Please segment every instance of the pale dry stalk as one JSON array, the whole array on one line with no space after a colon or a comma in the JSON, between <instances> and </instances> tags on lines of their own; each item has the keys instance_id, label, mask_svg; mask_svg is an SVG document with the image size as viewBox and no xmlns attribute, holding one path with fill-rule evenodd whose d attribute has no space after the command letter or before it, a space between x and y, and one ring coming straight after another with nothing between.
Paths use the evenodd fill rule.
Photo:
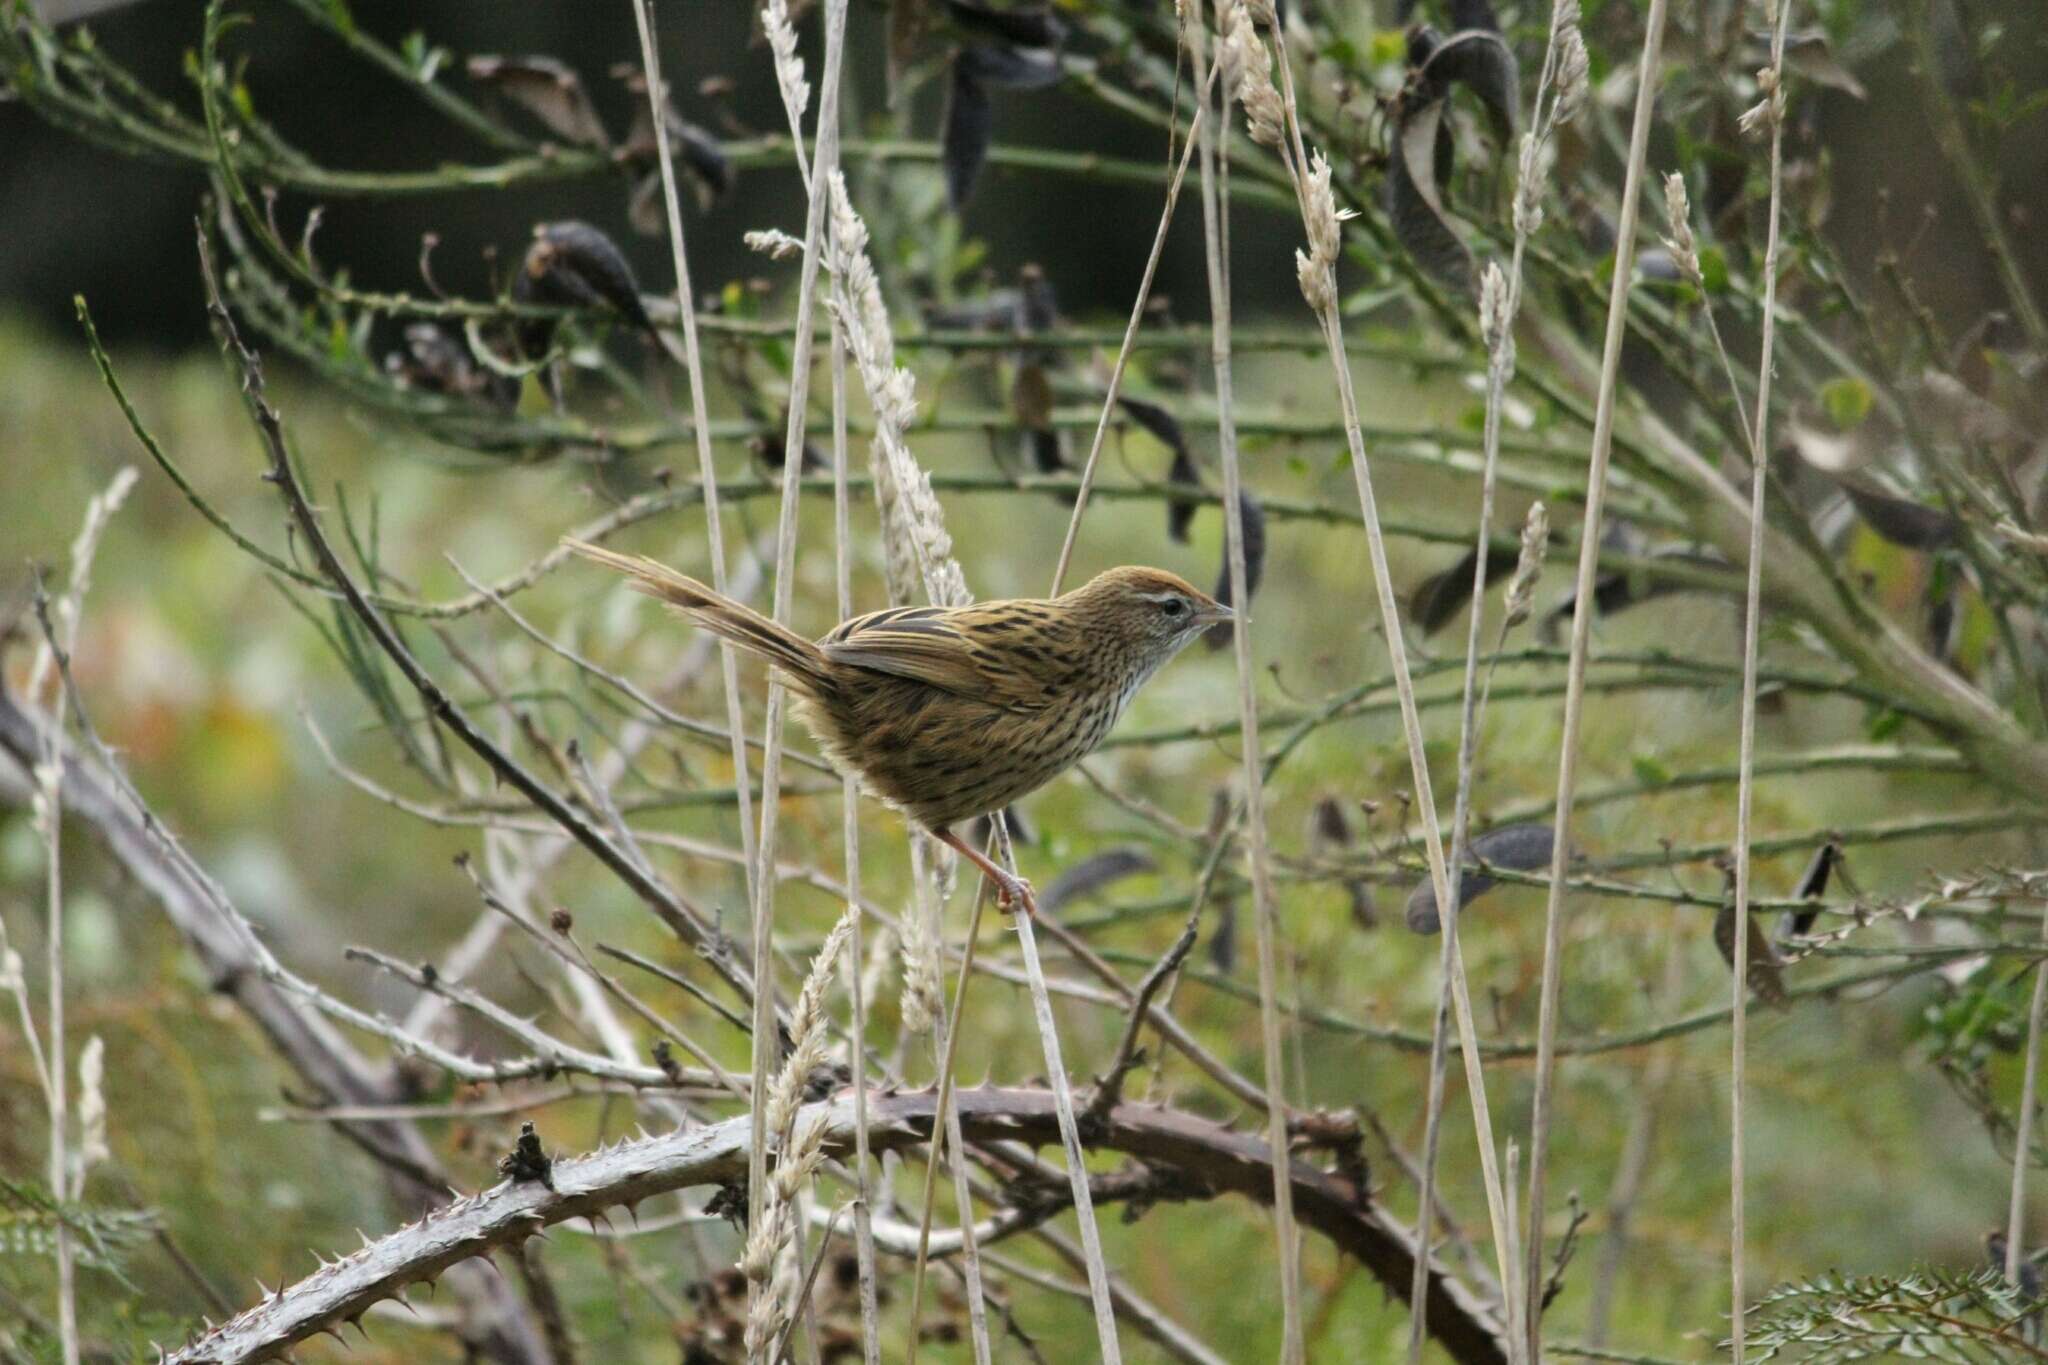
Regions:
<instances>
[{"instance_id":1,"label":"pale dry stalk","mask_svg":"<svg viewBox=\"0 0 2048 1365\"><path fill-rule=\"evenodd\" d=\"M962 605L972 600L945 529L943 509L931 487L930 478L911 455L904 433L914 415L914 377L894 364L894 348L886 306L866 248L868 231L853 207L842 177L835 169L830 178L833 213L831 247L834 302L874 412L876 492L882 514L885 554L894 593L905 589L913 565L933 605ZM1088 1261L1090 1292L1101 1356L1110 1365L1120 1362L1114 1312L1086 1169L1045 977L1027 916L1018 915L1016 923L1055 1106L1080 1235ZM1015 867L1003 821L997 820L1000 860L1006 867ZM921 966L906 955L906 977ZM913 834L913 859L923 837Z\"/></svg>"},{"instance_id":2,"label":"pale dry stalk","mask_svg":"<svg viewBox=\"0 0 2048 1365\"><path fill-rule=\"evenodd\" d=\"M1745 1357L1746 1159L1745 1131L1747 1012L1751 878L1751 848L1758 661L1761 615L1764 509L1769 462L1765 457L1774 362L1776 293L1782 197L1782 146L1784 53L1791 0L1766 0L1767 15L1773 22L1771 66L1759 74L1761 121L1770 131L1770 179L1759 370L1754 432L1750 445L1752 471L1744 633L1736 849L1731 1046L1731 1340L1733 1365L1741 1365ZM1745 131L1757 122L1754 109L1744 117ZM2024 1144L2017 1162L2025 1164Z\"/></svg>"},{"instance_id":3,"label":"pale dry stalk","mask_svg":"<svg viewBox=\"0 0 2048 1365\"><path fill-rule=\"evenodd\" d=\"M836 174L839 96L846 0L826 0L824 66L795 319L781 507L779 514L771 618L786 624L793 596L797 508L807 419L814 301L830 202L820 178ZM756 987L753 1018L753 1109L757 1142L750 1155L749 1186L750 1226L758 1226L764 1199L765 1149L761 1095L762 1079L774 1058L773 928L775 877L757 874L753 890L753 968ZM762 869L773 867L787 688L771 673L765 724L757 859ZM778 79L800 134L801 105L794 100L809 93L795 55L795 44L781 0L770 0L762 18L770 31ZM759 1279L750 1275L750 1306L761 1300Z\"/></svg>"},{"instance_id":4,"label":"pale dry stalk","mask_svg":"<svg viewBox=\"0 0 2048 1365\"><path fill-rule=\"evenodd\" d=\"M871 1171L866 1096L866 990L862 916L854 916L849 945L851 1022L850 1061L855 1120L855 1181L854 1221L864 1365L880 1365L877 1286L870 1191ZM847 420L846 355L840 319L834 313L831 330L835 564L839 619L853 616L850 511L847 477ZM858 784L851 774L842 775L842 833L845 881L848 902L857 906L861 900L858 803Z\"/></svg>"},{"instance_id":5,"label":"pale dry stalk","mask_svg":"<svg viewBox=\"0 0 2048 1365\"><path fill-rule=\"evenodd\" d=\"M1507 272L1490 262L1481 280L1481 332L1488 358L1481 489L1461 703L1461 718L1449 872L1449 900L1440 903L1439 997L1433 1016L1416 1245L1425 1251L1431 1245L1435 1186L1447 1065L1446 1026L1455 989L1469 990L1459 940L1460 898L1483 708L1475 690L1496 484L1504 394L1517 362L1513 329L1520 305L1523 261L1528 240L1541 224L1545 180L1541 151L1557 126L1583 103L1587 84L1586 53L1578 28L1578 0L1559 0L1553 7L1546 51L1533 102L1529 130L1521 141L1513 214L1514 239ZM1408 1361L1420 1365L1427 1329L1427 1254L1418 1255L1412 1286ZM1512 1275L1502 1276L1511 1315L1518 1302ZM1472 1069L1478 1060L1466 1048L1465 1065ZM1546 112L1545 99L1555 88L1555 96ZM1508 626L1516 615L1511 605Z\"/></svg>"},{"instance_id":6,"label":"pale dry stalk","mask_svg":"<svg viewBox=\"0 0 2048 1365\"><path fill-rule=\"evenodd\" d=\"M1335 246L1331 246L1322 273L1309 269L1341 230L1325 181L1319 187L1301 136L1298 103L1284 42L1280 44L1280 90L1293 152L1289 162L1312 253L1296 252L1305 296L1317 313L1336 378L1349 453L1374 572L1382 631L1387 643L1408 750L1417 804L1424 820L1425 850L1433 890L1440 908L1453 903L1406 647L1388 564L1334 287ZM1474 1017L1459 950L1452 939L1450 948L1452 993L1496 1255L1504 1293L1511 1301L1514 1292L1504 1200Z\"/></svg>"},{"instance_id":7,"label":"pale dry stalk","mask_svg":"<svg viewBox=\"0 0 2048 1365\"><path fill-rule=\"evenodd\" d=\"M651 0L635 0L635 11L664 195L664 206L676 283L676 305L684 336L684 357L690 393L713 587L721 593L729 592L716 466L713 454L699 335L677 187L665 118L666 89L660 70ZM743 711L733 646L720 642L721 668L750 904L758 877L759 861L754 836Z\"/></svg>"},{"instance_id":8,"label":"pale dry stalk","mask_svg":"<svg viewBox=\"0 0 2048 1365\"><path fill-rule=\"evenodd\" d=\"M1256 930L1268 1141L1274 1188L1274 1232L1279 1260L1283 1331L1279 1358L1283 1365L1300 1365L1304 1358L1298 1237L1293 1208L1281 1020L1277 994L1278 933L1267 838L1261 754L1250 635L1251 612L1245 563L1240 464L1234 421L1230 329L1231 306L1226 231L1228 204L1218 167L1218 124L1205 121L1199 131L1205 255L1212 315L1212 356L1216 390L1218 447L1223 467L1228 576L1238 617L1233 630L1246 809L1246 842L1251 874ZM1198 86L1208 86L1207 54L1199 25L1189 25L1189 47ZM1242 32L1242 6L1215 0L1218 32ZM1228 133L1227 101L1220 127Z\"/></svg>"},{"instance_id":9,"label":"pale dry stalk","mask_svg":"<svg viewBox=\"0 0 2048 1365\"><path fill-rule=\"evenodd\" d=\"M1661 54L1668 0L1650 0L1638 75L1638 88L1617 223L1615 255L1592 435L1563 714L1551 873L1546 901L1545 948L1541 980L1535 1085L1531 1133L1528 1214L1530 1222L1522 1296L1525 1303L1540 1304L1543 1269L1543 1202L1555 1066L1557 1018L1562 971L1564 889L1569 858L1571 812L1576 789L1579 734L1585 691L1585 678L1621 350L1624 337L1647 140L1661 68ZM1525 1352L1529 1360L1540 1360L1541 1312L1527 1314Z\"/></svg>"},{"instance_id":10,"label":"pale dry stalk","mask_svg":"<svg viewBox=\"0 0 2048 1365\"><path fill-rule=\"evenodd\" d=\"M42 838L46 863L47 1016L48 1050L42 1068L49 1123L49 1187L58 1202L74 1201L82 1191L84 1162L72 1176L65 1017L65 949L61 843L65 689L59 685L51 702L43 755L36 769L32 801L35 828ZM66 593L47 609L44 635L35 651L25 696L36 698L72 651L95 554L108 522L125 500L137 477L133 467L123 467L104 490L90 501L80 530L70 549L71 569ZM57 1281L59 1349L63 1365L78 1365L81 1354L76 1301L76 1248L67 1222L56 1222L53 1244ZM10 949L6 972L10 978L18 975ZM26 990L17 988L27 1023Z\"/></svg>"},{"instance_id":11,"label":"pale dry stalk","mask_svg":"<svg viewBox=\"0 0 2048 1365\"><path fill-rule=\"evenodd\" d=\"M762 1191L762 1215L749 1221L749 1233L741 1267L751 1287L745 1335L750 1362L767 1362L767 1349L790 1323L797 1280L795 1248L798 1204L823 1156L824 1123L815 1120L799 1134L796 1123L808 1078L826 1057L825 998L836 975L860 910L850 904L821 946L804 981L790 1019L791 1052L767 1089L765 1127L779 1157Z\"/></svg>"}]
</instances>

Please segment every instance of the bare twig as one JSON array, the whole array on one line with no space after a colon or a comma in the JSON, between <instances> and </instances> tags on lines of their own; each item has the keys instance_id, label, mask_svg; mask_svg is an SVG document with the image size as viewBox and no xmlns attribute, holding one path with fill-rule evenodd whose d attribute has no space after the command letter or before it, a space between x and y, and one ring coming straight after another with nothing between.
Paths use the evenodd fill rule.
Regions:
<instances>
[{"instance_id":1,"label":"bare twig","mask_svg":"<svg viewBox=\"0 0 2048 1365\"><path fill-rule=\"evenodd\" d=\"M732 1181L744 1173L751 1121L744 1116L553 1162L549 1188L535 1181L507 1182L462 1200L278 1291L169 1357L172 1365L243 1365L328 1329L410 1284L431 1280L459 1261L520 1242L554 1225L685 1187ZM1205 1120L1149 1106L1122 1105L1110 1114L1093 1143L1098 1149L1125 1152L1207 1190L1269 1199L1269 1154L1262 1141ZM1364 1190L1343 1177L1294 1162L1289 1176L1300 1217L1395 1292L1406 1293L1413 1244ZM955 1096L964 1134L970 1141L1052 1142L1060 1127L1056 1097L1046 1090L981 1088ZM1460 1365L1499 1365L1506 1359L1498 1325L1463 1285L1446 1277L1432 1276L1430 1316L1435 1337ZM935 1093L871 1096L869 1114L874 1151L892 1151L929 1141L936 1114ZM826 1155L849 1152L853 1125L851 1099L843 1097L803 1106L795 1118L796 1132L818 1131Z\"/></svg>"}]
</instances>

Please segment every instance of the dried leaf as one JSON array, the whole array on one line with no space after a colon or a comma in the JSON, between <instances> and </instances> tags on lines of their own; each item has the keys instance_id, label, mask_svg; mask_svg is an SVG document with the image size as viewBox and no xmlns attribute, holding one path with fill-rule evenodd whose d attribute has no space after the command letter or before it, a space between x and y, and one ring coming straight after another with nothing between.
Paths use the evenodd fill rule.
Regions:
<instances>
[{"instance_id":1,"label":"dried leaf","mask_svg":"<svg viewBox=\"0 0 2048 1365\"><path fill-rule=\"evenodd\" d=\"M1882 538L1896 545L1915 550L1935 550L1954 544L1960 535L1960 524L1947 512L1894 496L1860 480L1844 478L1838 482L1865 523Z\"/></svg>"},{"instance_id":2,"label":"dried leaf","mask_svg":"<svg viewBox=\"0 0 2048 1365\"><path fill-rule=\"evenodd\" d=\"M1043 269L1035 263L1027 263L1019 270L1018 313L1020 331L1034 333L1050 330L1058 324L1059 316L1055 291Z\"/></svg>"},{"instance_id":3,"label":"dried leaf","mask_svg":"<svg viewBox=\"0 0 2048 1365\"><path fill-rule=\"evenodd\" d=\"M1466 870L1459 880L1458 897L1459 912L1497 884L1495 878L1470 870L1483 866L1530 873L1550 867L1554 843L1552 827L1536 823L1522 823L1496 828L1471 840L1464 858ZM1432 882L1426 875L1409 896L1404 916L1410 930L1422 934L1436 934L1442 926Z\"/></svg>"},{"instance_id":4,"label":"dried leaf","mask_svg":"<svg viewBox=\"0 0 2048 1365\"><path fill-rule=\"evenodd\" d=\"M681 117L670 104L663 105L671 151L694 189L700 206L705 209L730 190L733 182L733 167L722 145L708 130ZM628 162L654 162L659 153L644 75L637 67L628 65L614 69L629 92L634 95L632 120L617 155ZM659 185L657 166L655 184Z\"/></svg>"},{"instance_id":5,"label":"dried leaf","mask_svg":"<svg viewBox=\"0 0 2048 1365\"><path fill-rule=\"evenodd\" d=\"M1626 570L1618 570L1600 575L1595 584L1595 607L1598 617L1610 616L1661 598L1699 590L1677 581L1651 577ZM1715 555L1676 545L1659 546L1644 551L1632 545L1618 547L1654 559L1666 559L1706 566L1723 566L1726 562ZM1547 645L1557 644L1562 624L1571 618L1576 604L1575 590L1543 617L1539 627L1539 638Z\"/></svg>"},{"instance_id":6,"label":"dried leaf","mask_svg":"<svg viewBox=\"0 0 2048 1365\"><path fill-rule=\"evenodd\" d=\"M467 72L471 78L491 86L529 112L553 132L573 143L598 148L610 148L610 139L577 72L553 57L476 55L467 60Z\"/></svg>"},{"instance_id":7,"label":"dried leaf","mask_svg":"<svg viewBox=\"0 0 2048 1365\"><path fill-rule=\"evenodd\" d=\"M654 328L644 306L634 273L623 254L605 233L586 222L568 220L537 225L514 287L515 296L525 295L523 301L589 309L605 304L637 326L652 332Z\"/></svg>"},{"instance_id":8,"label":"dried leaf","mask_svg":"<svg viewBox=\"0 0 2048 1365\"><path fill-rule=\"evenodd\" d=\"M1787 425L1787 438L1793 449L1803 461L1822 473L1834 477L1859 468L1868 463L1872 453L1868 430L1845 432L1803 422L1795 417Z\"/></svg>"},{"instance_id":9,"label":"dried leaf","mask_svg":"<svg viewBox=\"0 0 2048 1365\"><path fill-rule=\"evenodd\" d=\"M924 35L930 23L925 0L889 0L887 31L886 79L888 107L895 108L904 75L915 61Z\"/></svg>"},{"instance_id":10,"label":"dried leaf","mask_svg":"<svg viewBox=\"0 0 2048 1365\"><path fill-rule=\"evenodd\" d=\"M956 215L964 210L986 157L992 134L992 109L986 92L975 77L972 65L960 53L953 62L942 137L941 156L949 206Z\"/></svg>"},{"instance_id":11,"label":"dried leaf","mask_svg":"<svg viewBox=\"0 0 2048 1365\"><path fill-rule=\"evenodd\" d=\"M1469 291L1474 270L1471 253L1449 223L1440 194L1440 178L1448 175L1452 142L1443 118L1446 103L1440 95L1420 102L1403 101L1397 110L1397 121L1386 185L1387 211L1397 240L1426 272L1459 292Z\"/></svg>"},{"instance_id":12,"label":"dried leaf","mask_svg":"<svg viewBox=\"0 0 2048 1365\"><path fill-rule=\"evenodd\" d=\"M516 406L519 394L519 381L496 373L478 363L460 330L432 322L423 321L410 324L404 329L405 351L385 356L385 371L409 388L467 398L481 398L506 411Z\"/></svg>"},{"instance_id":13,"label":"dried leaf","mask_svg":"<svg viewBox=\"0 0 2048 1365\"><path fill-rule=\"evenodd\" d=\"M1456 30L1479 30L1495 34L1501 33L1499 20L1489 0L1448 0L1446 8L1452 27Z\"/></svg>"},{"instance_id":14,"label":"dried leaf","mask_svg":"<svg viewBox=\"0 0 2048 1365\"><path fill-rule=\"evenodd\" d=\"M1227 975L1233 972L1236 964L1237 915L1235 900L1220 897L1217 903L1216 924L1209 938L1207 948L1211 963L1218 971Z\"/></svg>"},{"instance_id":15,"label":"dried leaf","mask_svg":"<svg viewBox=\"0 0 2048 1365\"><path fill-rule=\"evenodd\" d=\"M1434 44L1418 68L1421 85L1440 99L1452 84L1463 84L1477 96L1486 110L1496 136L1504 147L1513 139L1519 102L1519 73L1513 53L1497 32L1469 28Z\"/></svg>"},{"instance_id":16,"label":"dried leaf","mask_svg":"<svg viewBox=\"0 0 2048 1365\"><path fill-rule=\"evenodd\" d=\"M976 37L997 40L1004 45L1028 48L1060 48L1067 37L1067 26L1048 5L1029 5L998 9L962 0L945 0L945 12L955 26Z\"/></svg>"},{"instance_id":17,"label":"dried leaf","mask_svg":"<svg viewBox=\"0 0 2048 1365\"><path fill-rule=\"evenodd\" d=\"M955 63L964 64L978 82L986 86L1018 90L1038 90L1056 84L1064 74L1056 53L1048 48L1011 48L995 46L979 46L963 49Z\"/></svg>"},{"instance_id":18,"label":"dried leaf","mask_svg":"<svg viewBox=\"0 0 2048 1365\"><path fill-rule=\"evenodd\" d=\"M1065 903L1103 890L1120 880L1155 870L1157 866L1149 853L1139 847L1121 847L1095 855L1069 867L1038 893L1037 900L1042 912L1051 913Z\"/></svg>"},{"instance_id":19,"label":"dried leaf","mask_svg":"<svg viewBox=\"0 0 2048 1365\"><path fill-rule=\"evenodd\" d=\"M1248 492L1241 490L1239 502L1244 535L1245 574L1247 601L1256 596L1263 574L1267 546L1266 541L1265 515L1261 504ZM1224 558L1214 598L1225 606L1235 606L1232 597L1229 564L1229 537L1226 523ZM1235 625L1228 622L1210 627L1204 637L1210 650L1221 649L1231 642Z\"/></svg>"},{"instance_id":20,"label":"dried leaf","mask_svg":"<svg viewBox=\"0 0 2048 1365\"><path fill-rule=\"evenodd\" d=\"M1757 924L1753 912L1749 917L1747 948L1748 954L1747 982L1750 990L1762 1003L1778 1008L1786 1008L1789 1003L1782 976L1782 964L1773 945ZM1736 913L1734 901L1731 896L1723 902L1714 924L1714 940L1724 960L1733 969L1736 932Z\"/></svg>"},{"instance_id":21,"label":"dried leaf","mask_svg":"<svg viewBox=\"0 0 2048 1365\"><path fill-rule=\"evenodd\" d=\"M1131 419L1173 451L1174 457L1168 473L1168 481L1173 487L1190 490L1190 496L1169 498L1167 505L1167 532L1176 543L1187 544L1192 517L1203 501L1199 470L1192 457L1184 431L1174 416L1161 405L1125 395L1119 398L1120 405Z\"/></svg>"},{"instance_id":22,"label":"dried leaf","mask_svg":"<svg viewBox=\"0 0 2048 1365\"><path fill-rule=\"evenodd\" d=\"M1039 840L1035 829L1024 816L1020 808L1014 805L1001 812L1014 845L1035 846ZM971 834L970 842L979 847L985 847L993 835L993 817L985 815L975 819L970 826Z\"/></svg>"},{"instance_id":23,"label":"dried leaf","mask_svg":"<svg viewBox=\"0 0 2048 1365\"><path fill-rule=\"evenodd\" d=\"M1354 837L1344 803L1336 797L1327 795L1317 800L1310 813L1308 840L1311 851L1316 852L1331 848L1348 848L1353 844Z\"/></svg>"},{"instance_id":24,"label":"dried leaf","mask_svg":"<svg viewBox=\"0 0 2048 1365\"><path fill-rule=\"evenodd\" d=\"M1030 431L1049 430L1054 406L1054 395L1050 379L1044 365L1028 361L1018 367L1012 389L1012 407L1018 426Z\"/></svg>"},{"instance_id":25,"label":"dried leaf","mask_svg":"<svg viewBox=\"0 0 2048 1365\"><path fill-rule=\"evenodd\" d=\"M1425 579L1412 591L1409 604L1409 617L1426 636L1433 633L1452 621L1469 603L1477 551L1469 550L1451 567ZM1519 563L1519 549L1489 544L1485 577L1489 584L1499 575L1513 572Z\"/></svg>"},{"instance_id":26,"label":"dried leaf","mask_svg":"<svg viewBox=\"0 0 2048 1365\"><path fill-rule=\"evenodd\" d=\"M1802 875L1794 894L1796 899L1817 902L1824 896L1832 873L1841 857L1842 849L1838 842L1830 840L1817 849ZM1819 907L1817 903L1812 909L1803 909L1788 913L1786 919L1787 931L1792 934L1806 934L1811 928L1819 915Z\"/></svg>"}]
</instances>

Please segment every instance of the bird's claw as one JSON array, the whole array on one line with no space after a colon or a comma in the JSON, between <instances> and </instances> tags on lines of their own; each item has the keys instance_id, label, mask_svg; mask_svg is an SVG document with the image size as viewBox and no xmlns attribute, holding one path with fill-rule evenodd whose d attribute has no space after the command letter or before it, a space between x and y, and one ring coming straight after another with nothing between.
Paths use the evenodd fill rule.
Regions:
<instances>
[{"instance_id":1,"label":"bird's claw","mask_svg":"<svg viewBox=\"0 0 2048 1365\"><path fill-rule=\"evenodd\" d=\"M1012 877L997 886L996 901L997 909L1009 914L1020 908L1034 919L1038 914L1033 888L1028 881L1020 877Z\"/></svg>"}]
</instances>

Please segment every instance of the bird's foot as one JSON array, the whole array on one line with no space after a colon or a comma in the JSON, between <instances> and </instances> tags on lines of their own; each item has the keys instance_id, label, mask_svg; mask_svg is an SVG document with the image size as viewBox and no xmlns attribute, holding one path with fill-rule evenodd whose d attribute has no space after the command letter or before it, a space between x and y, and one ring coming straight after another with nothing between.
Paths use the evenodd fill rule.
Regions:
<instances>
[{"instance_id":1,"label":"bird's foot","mask_svg":"<svg viewBox=\"0 0 2048 1365\"><path fill-rule=\"evenodd\" d=\"M996 887L996 904L998 909L1006 913L1012 913L1020 909L1027 915L1036 918L1038 913L1034 891L1028 880L1012 874L1004 873L991 879Z\"/></svg>"}]
</instances>

